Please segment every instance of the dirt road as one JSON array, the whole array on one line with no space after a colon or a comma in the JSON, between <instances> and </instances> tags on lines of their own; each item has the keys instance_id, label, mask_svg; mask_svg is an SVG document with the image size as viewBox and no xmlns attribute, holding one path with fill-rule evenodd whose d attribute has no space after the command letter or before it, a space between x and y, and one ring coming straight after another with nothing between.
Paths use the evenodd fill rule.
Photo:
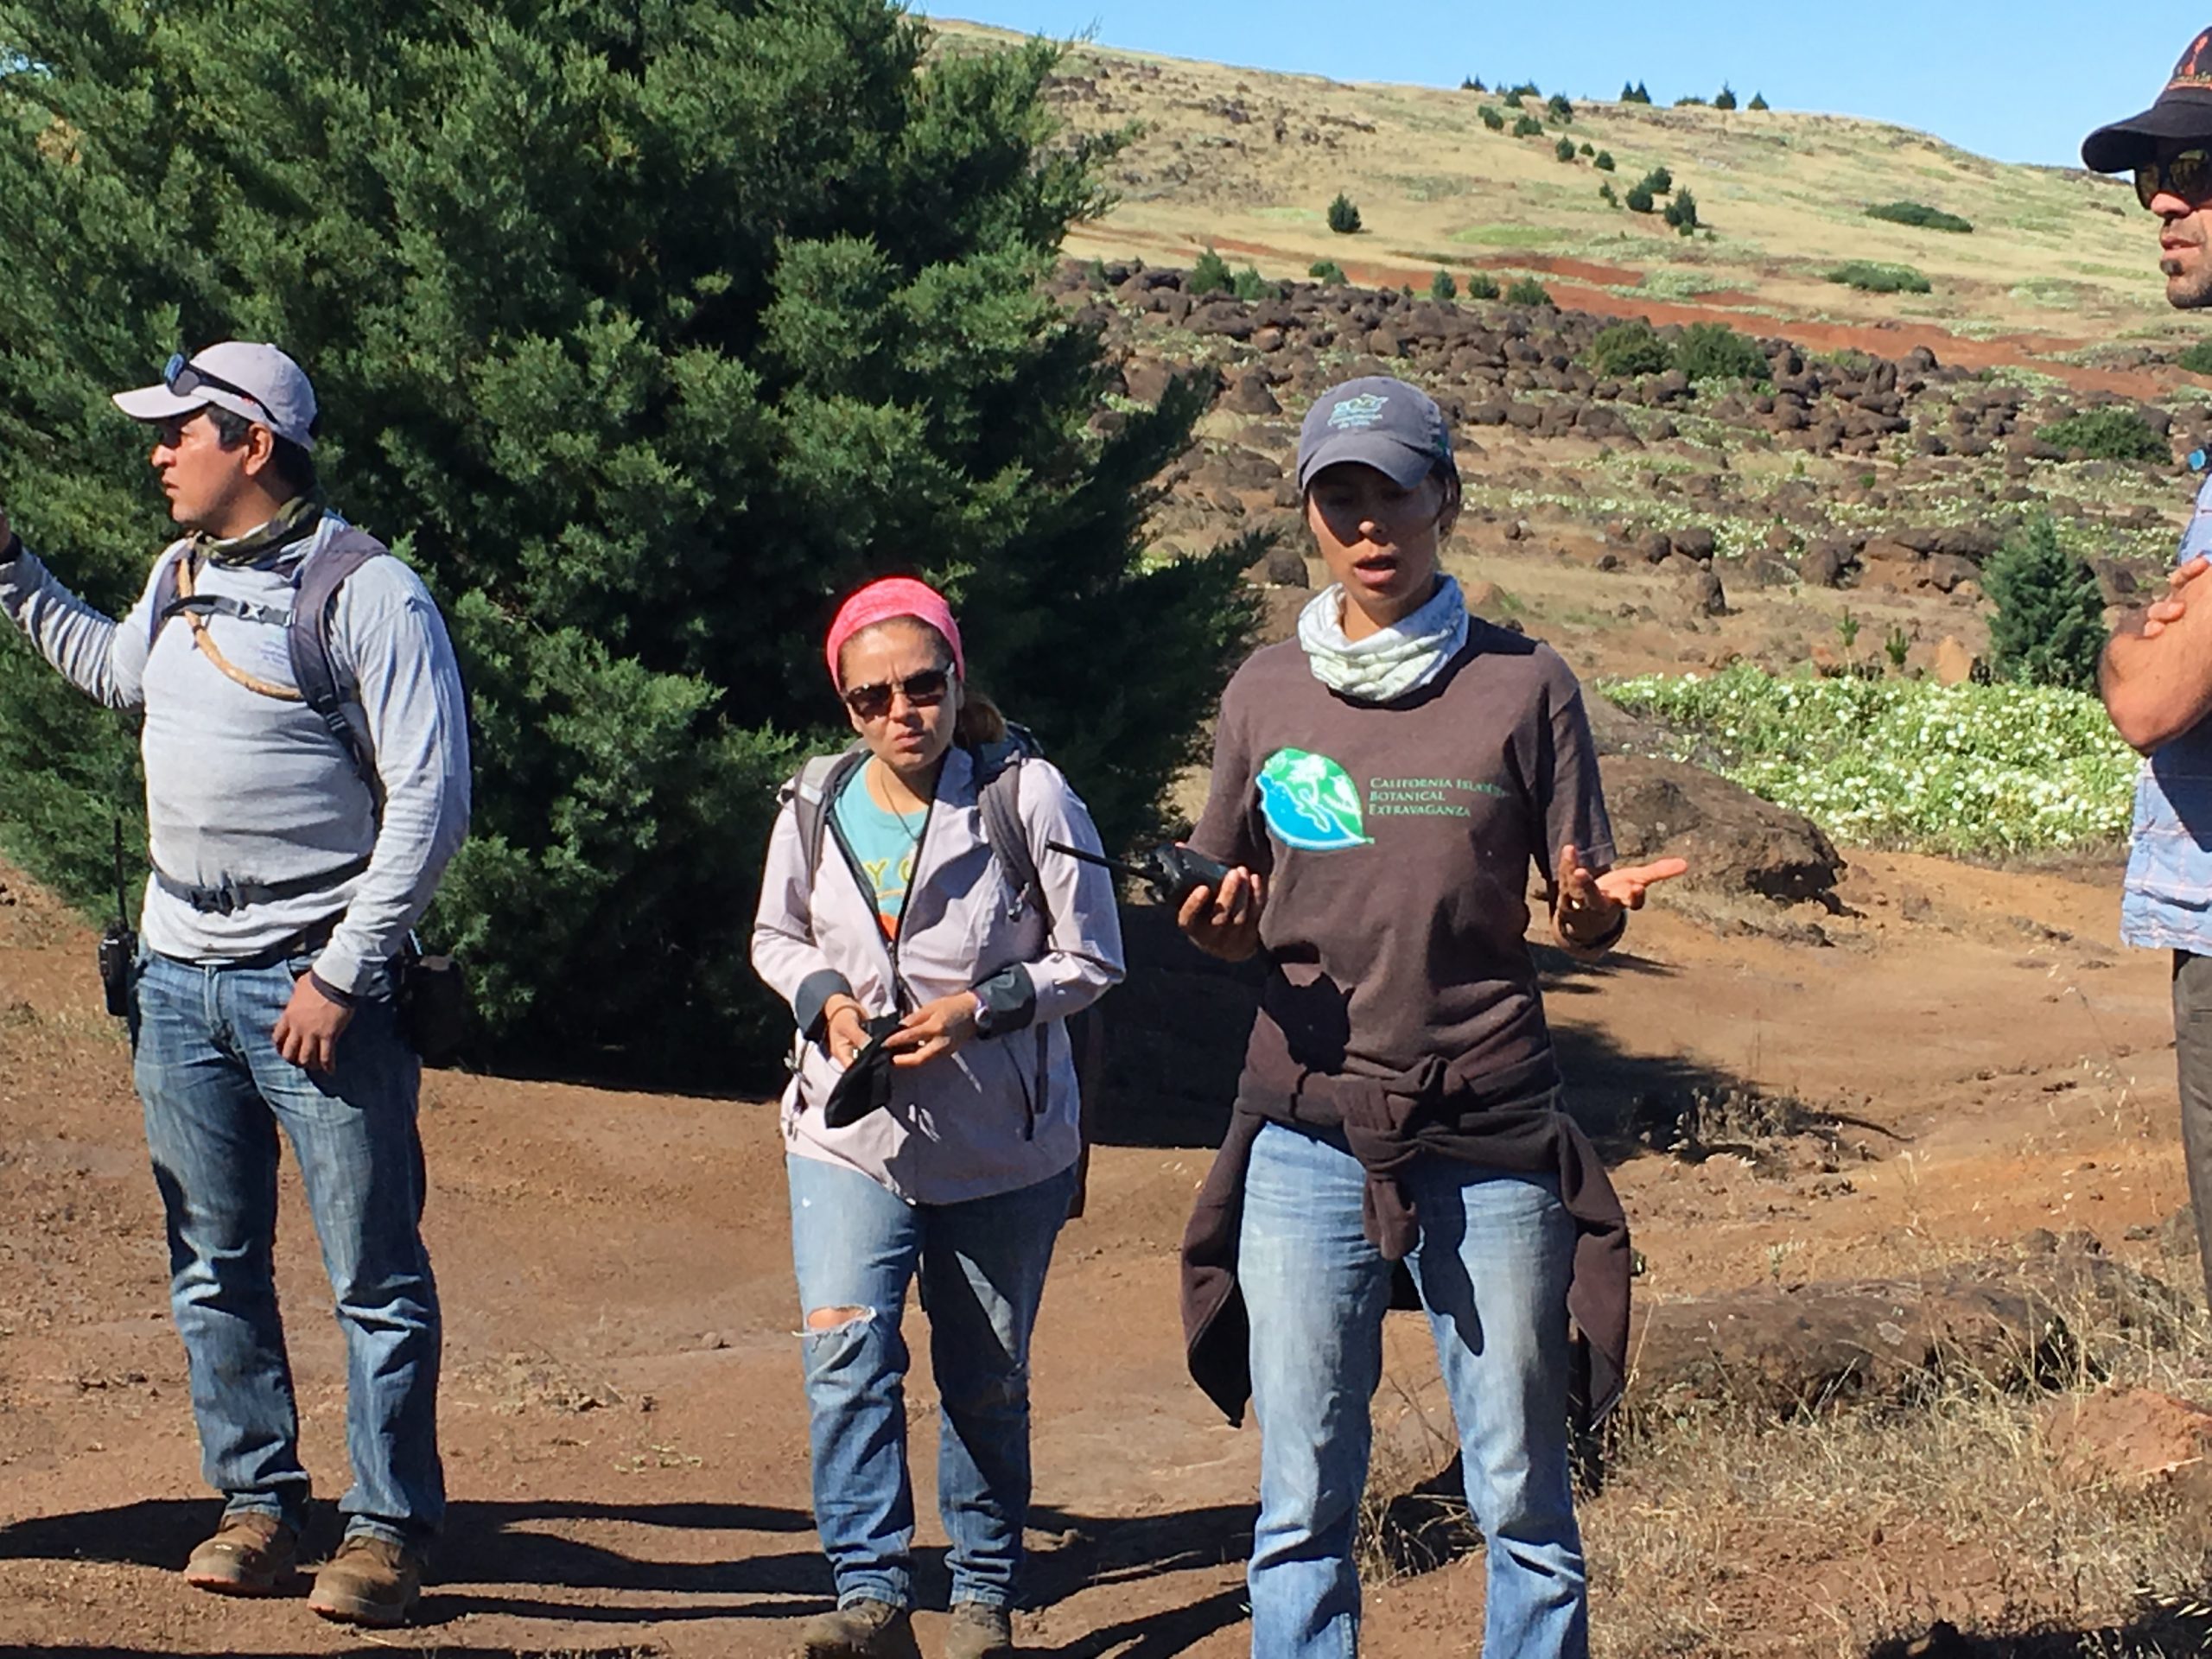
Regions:
<instances>
[{"instance_id":1,"label":"dirt road","mask_svg":"<svg viewBox=\"0 0 2212 1659\"><path fill-rule=\"evenodd\" d=\"M299 1599L226 1602L184 1588L173 1572L216 1513L200 1484L180 1348L167 1319L159 1221L119 1034L96 1008L85 930L10 872L0 874L0 1649L47 1653L337 1653L777 1655L830 1588L811 1529L782 1183L771 1107L440 1076L429 1087L424 1129L434 1185L429 1226L448 1315L443 1421L454 1516L418 1627L375 1640L317 1623ZM2113 877L2019 876L1871 854L1858 860L1828 949L1720 933L1664 910L1639 923L1630 950L1607 969L1559 980L1550 1001L1581 1107L1602 1129L1650 1091L1751 1084L1849 1111L1866 1150L1842 1183L1775 1177L1725 1158L1694 1166L1623 1149L1618 1178L1648 1262L1646 1298L1779 1279L1899 1270L2044 1227L2088 1226L2113 1243L2182 1202L2163 963L2115 946ZM1033 1612L1020 1624L1027 1651L1065 1656L1231 1655L1248 1641L1239 1573L1250 1522L1257 1439L1224 1426L1183 1376L1173 1296L1174 1247L1204 1149L1109 1147L1099 1154L1090 1215L1065 1236L1039 1331ZM1785 1551L1790 1573L1716 1573L1708 1599L1738 1651L1794 1652L1829 1625L1820 1602L1862 1568L1946 1583L1943 1541L1790 1537L1785 1526L1743 1553ZM288 1182L280 1261L312 1468L327 1497L342 1488L342 1355L296 1185ZM1369 1651L1386 1656L1471 1651L1479 1627L1479 1557L1383 1588L1373 1598ZM1654 1498L1625 1478L1587 1508L1600 1651L1629 1652L1625 1545ZM1393 1328L1393 1399L1427 1387L1418 1324ZM910 1402L925 1509L933 1398L917 1378ZM942 1608L941 1535L930 1522L923 1597Z\"/></svg>"}]
</instances>

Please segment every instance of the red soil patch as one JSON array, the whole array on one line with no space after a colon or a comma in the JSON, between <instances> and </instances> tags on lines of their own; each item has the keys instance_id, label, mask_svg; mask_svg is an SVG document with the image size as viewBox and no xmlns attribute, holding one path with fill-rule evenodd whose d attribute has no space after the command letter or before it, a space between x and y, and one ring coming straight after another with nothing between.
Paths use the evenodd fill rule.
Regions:
<instances>
[{"instance_id":1,"label":"red soil patch","mask_svg":"<svg viewBox=\"0 0 2212 1659\"><path fill-rule=\"evenodd\" d=\"M1577 282L1605 285L1633 286L1644 281L1644 271L1570 257L1519 253L1491 256L1471 263L1481 268L1535 270Z\"/></svg>"}]
</instances>

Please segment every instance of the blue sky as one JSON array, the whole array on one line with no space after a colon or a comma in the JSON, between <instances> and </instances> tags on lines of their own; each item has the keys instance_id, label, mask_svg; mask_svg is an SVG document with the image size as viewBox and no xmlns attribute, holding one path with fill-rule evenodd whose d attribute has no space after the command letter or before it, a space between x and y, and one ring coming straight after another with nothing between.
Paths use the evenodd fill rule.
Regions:
<instances>
[{"instance_id":1,"label":"blue sky","mask_svg":"<svg viewBox=\"0 0 2212 1659\"><path fill-rule=\"evenodd\" d=\"M932 13L1061 37L1092 31L1102 44L1250 67L1324 74L1336 79L1457 86L1462 75L1534 80L1546 91L1613 98L1625 79L1643 80L1656 101L1717 92L1725 79L1745 101L1761 91L1776 107L1857 115L1906 124L1998 160L2078 166L2080 140L2090 128L2147 106L2198 29L2212 23L2212 3L2110 4L2085 0L1858 0L1833 12L1799 12L1780 4L1682 0L1666 7L1607 0L1533 0L1452 8L1417 0L938 0Z\"/></svg>"}]
</instances>

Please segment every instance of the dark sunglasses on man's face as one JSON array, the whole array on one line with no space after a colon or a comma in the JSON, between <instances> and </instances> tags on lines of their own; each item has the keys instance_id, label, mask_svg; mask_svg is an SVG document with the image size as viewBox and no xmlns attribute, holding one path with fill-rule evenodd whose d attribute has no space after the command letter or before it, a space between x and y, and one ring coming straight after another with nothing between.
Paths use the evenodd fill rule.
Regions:
<instances>
[{"instance_id":1,"label":"dark sunglasses on man's face","mask_svg":"<svg viewBox=\"0 0 2212 1659\"><path fill-rule=\"evenodd\" d=\"M918 709L933 708L942 703L950 690L950 677L948 671L940 667L926 670L899 680L878 683L849 688L842 693L843 700L854 714L865 720L880 719L890 714L895 696L902 694L909 706Z\"/></svg>"},{"instance_id":2,"label":"dark sunglasses on man's face","mask_svg":"<svg viewBox=\"0 0 2212 1659\"><path fill-rule=\"evenodd\" d=\"M2147 210L2159 194L2171 194L2191 204L2202 203L2212 192L2212 152L2202 148L2185 150L2170 157L2155 160L2135 169L2135 188L2139 201Z\"/></svg>"},{"instance_id":3,"label":"dark sunglasses on man's face","mask_svg":"<svg viewBox=\"0 0 2212 1659\"><path fill-rule=\"evenodd\" d=\"M195 366L182 352L173 354L165 366L162 378L168 389L179 397L188 397L204 389L211 388L245 399L268 415L269 411L260 397L239 386Z\"/></svg>"}]
</instances>

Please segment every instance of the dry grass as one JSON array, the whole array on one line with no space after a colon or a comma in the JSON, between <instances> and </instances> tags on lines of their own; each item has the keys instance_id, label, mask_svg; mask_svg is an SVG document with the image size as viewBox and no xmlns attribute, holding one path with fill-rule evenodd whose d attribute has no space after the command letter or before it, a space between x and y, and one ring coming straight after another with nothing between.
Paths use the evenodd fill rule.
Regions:
<instances>
[{"instance_id":1,"label":"dry grass","mask_svg":"<svg viewBox=\"0 0 2212 1659\"><path fill-rule=\"evenodd\" d=\"M2166 1490L2061 1465L2050 1431L2068 1407L2110 1389L2147 1389L2190 1399L2212 1399L2212 1325L2192 1298L2181 1326L2120 1320L2088 1301L2066 1308L2071 1370L2054 1391L2023 1393L1971 1371L1932 1378L1926 1398L1909 1408L1841 1410L1787 1421L1719 1407L1662 1417L1631 1402L1618 1423L1602 1491L1582 1504L1599 1659L1709 1659L1756 1654L1900 1659L1905 1655L2133 1659L2212 1652L2212 1614L2200 1598L2212 1580L2212 1521ZM1359 1539L1363 1575L1370 1586L1405 1580L1479 1548L1446 1467L1456 1450L1424 1323L1398 1326L1376 1411L1376 1446ZM1453 1604L1478 1593L1478 1567L1437 1582Z\"/></svg>"}]
</instances>

